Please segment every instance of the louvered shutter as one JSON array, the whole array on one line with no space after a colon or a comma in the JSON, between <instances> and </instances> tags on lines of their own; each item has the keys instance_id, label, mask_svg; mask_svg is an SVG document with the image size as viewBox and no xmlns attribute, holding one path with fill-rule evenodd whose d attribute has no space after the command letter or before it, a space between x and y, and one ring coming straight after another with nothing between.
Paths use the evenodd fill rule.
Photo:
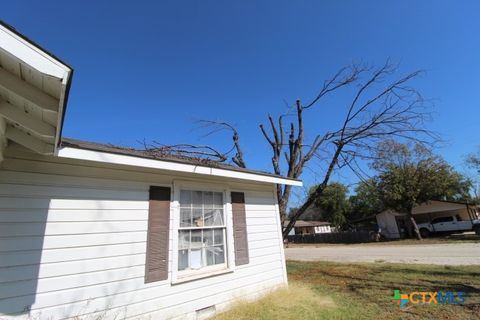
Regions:
<instances>
[{"instance_id":1,"label":"louvered shutter","mask_svg":"<svg viewBox=\"0 0 480 320\"><path fill-rule=\"evenodd\" d=\"M148 226L146 258L145 275L145 283L168 279L169 234L170 216L170 199L171 189L167 187L158 187L152 186L150 187Z\"/></svg>"},{"instance_id":2,"label":"louvered shutter","mask_svg":"<svg viewBox=\"0 0 480 320\"><path fill-rule=\"evenodd\" d=\"M249 262L248 242L246 221L245 200L245 196L243 192L232 192L231 195L232 208L233 220L234 238L235 256L235 263L237 266L240 265L248 264Z\"/></svg>"}]
</instances>

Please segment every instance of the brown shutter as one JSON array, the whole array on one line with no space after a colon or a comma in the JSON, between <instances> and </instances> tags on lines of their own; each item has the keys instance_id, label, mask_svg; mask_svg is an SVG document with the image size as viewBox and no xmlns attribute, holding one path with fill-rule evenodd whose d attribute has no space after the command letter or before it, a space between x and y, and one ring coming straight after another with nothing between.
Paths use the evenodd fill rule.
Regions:
<instances>
[{"instance_id":1,"label":"brown shutter","mask_svg":"<svg viewBox=\"0 0 480 320\"><path fill-rule=\"evenodd\" d=\"M169 236L170 214L170 197L171 189L167 187L160 187L150 186L149 206L148 229L146 255L145 278L145 283L162 280L166 280L168 276Z\"/></svg>"},{"instance_id":2,"label":"brown shutter","mask_svg":"<svg viewBox=\"0 0 480 320\"><path fill-rule=\"evenodd\" d=\"M248 264L249 262L248 242L247 233L246 219L245 202L245 198L244 193L240 192L232 192L231 195L232 208L233 220L234 238L235 254L235 265L241 265Z\"/></svg>"}]
</instances>

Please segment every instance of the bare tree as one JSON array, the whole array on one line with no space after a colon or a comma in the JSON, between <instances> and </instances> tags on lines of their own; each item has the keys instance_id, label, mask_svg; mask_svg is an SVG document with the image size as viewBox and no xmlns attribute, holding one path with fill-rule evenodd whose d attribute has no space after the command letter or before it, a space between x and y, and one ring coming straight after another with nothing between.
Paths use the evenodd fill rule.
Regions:
<instances>
[{"instance_id":1,"label":"bare tree","mask_svg":"<svg viewBox=\"0 0 480 320\"><path fill-rule=\"evenodd\" d=\"M260 124L260 131L272 149L272 165L274 173L294 179L299 179L307 165L314 157L327 162L321 180L316 189L307 196L305 201L291 217L288 226L284 229L283 236L286 237L299 217L321 196L335 169L346 167L361 173L357 159L370 158L375 147L381 140L399 138L424 143L430 141L435 136L424 128L424 123L429 117L424 101L418 91L410 86L410 82L423 72L416 71L397 78L393 76L399 69L388 61L378 69L356 64L340 69L332 78L324 82L315 98L307 103L297 100L287 113L275 118L268 114L268 125ZM305 143L304 113L319 105L323 98L345 87L356 87L350 102L343 108L338 108L346 113L338 129L314 135L311 143ZM231 159L238 167L246 167L238 133L235 127L226 122L201 120L200 125L209 130L208 135L227 129L232 133L233 147L225 153L214 151L212 156L219 161L226 161L231 151L236 153ZM277 185L277 195L282 223L287 219L287 210L292 191L292 185ZM295 120L285 125L286 117L293 115ZM211 154L213 150L206 148L206 154Z\"/></svg>"},{"instance_id":2,"label":"bare tree","mask_svg":"<svg viewBox=\"0 0 480 320\"><path fill-rule=\"evenodd\" d=\"M354 167L358 165L357 158L371 158L372 151L380 140L397 138L411 140L423 143L428 143L436 139L435 135L424 128L424 122L429 118L429 114L426 110L424 101L418 91L408 85L410 81L420 75L422 71L416 71L399 78L388 81L397 70L396 66L387 61L383 66L375 70L371 70L363 68L352 68L352 73L349 78L360 84L350 103L346 108L346 114L342 125L339 130L317 137L314 141L319 141L320 145L313 144L307 154L311 152L317 154L329 150L331 155L322 180L315 189L293 215L283 234L285 238L299 217L321 196L335 168L347 166L359 173ZM284 206L288 205L288 188L284 187L281 190ZM305 164L300 155L293 167L300 171ZM297 100L297 113L300 114L306 108ZM309 107L318 102L318 99L306 106ZM359 80L366 74L366 81ZM299 178L294 173L290 178ZM300 128L302 122L298 121L298 125ZM306 161L310 160L307 156Z\"/></svg>"},{"instance_id":3,"label":"bare tree","mask_svg":"<svg viewBox=\"0 0 480 320\"><path fill-rule=\"evenodd\" d=\"M222 152L208 145L180 144L167 145L154 141L149 144L145 141L142 142L144 146L144 151L153 156L166 156L170 155L192 157L209 162L215 162L222 163L228 161L230 153L235 152L235 154L231 159L234 164L242 168L246 168L242 150L240 145L238 132L235 127L223 121L199 120L197 123L199 127L208 130L204 137L208 136L226 129L232 133L233 145L229 150Z\"/></svg>"}]
</instances>

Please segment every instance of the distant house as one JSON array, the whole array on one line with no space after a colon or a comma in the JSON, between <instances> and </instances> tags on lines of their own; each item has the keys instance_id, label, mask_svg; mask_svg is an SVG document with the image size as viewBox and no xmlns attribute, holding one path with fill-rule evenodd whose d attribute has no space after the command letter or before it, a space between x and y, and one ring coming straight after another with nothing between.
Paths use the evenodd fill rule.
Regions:
<instances>
[{"instance_id":1,"label":"distant house","mask_svg":"<svg viewBox=\"0 0 480 320\"><path fill-rule=\"evenodd\" d=\"M282 234L276 191L277 184L302 186L302 182L280 176L192 158L152 155L144 151L62 138L61 134L73 69L7 25L0 22L0 319L201 319L227 308L236 298L253 299L287 283ZM115 105L107 106L115 113ZM136 64L134 59L127 64Z\"/></svg>"},{"instance_id":2,"label":"distant house","mask_svg":"<svg viewBox=\"0 0 480 320\"><path fill-rule=\"evenodd\" d=\"M414 208L413 213L417 224L429 223L435 219L446 217L451 217L455 216L457 219L465 221L478 219L479 215L476 206L472 206L465 203L433 200ZM381 231L384 236L390 239L405 238L408 234L407 226L409 225L407 219L409 219L406 213L395 212L391 210L387 210L376 215L374 218Z\"/></svg>"},{"instance_id":3,"label":"distant house","mask_svg":"<svg viewBox=\"0 0 480 320\"><path fill-rule=\"evenodd\" d=\"M328 233L332 232L332 228L330 222L320 221L311 221L297 220L294 227L290 232L289 235L304 235L311 234ZM284 229L288 225L289 221L288 220L284 222Z\"/></svg>"}]
</instances>

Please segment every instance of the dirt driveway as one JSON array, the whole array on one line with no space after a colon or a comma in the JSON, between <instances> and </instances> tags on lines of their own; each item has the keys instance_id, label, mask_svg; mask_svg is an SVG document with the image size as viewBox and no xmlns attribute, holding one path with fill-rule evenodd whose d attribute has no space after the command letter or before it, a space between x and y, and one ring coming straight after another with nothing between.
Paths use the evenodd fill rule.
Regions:
<instances>
[{"instance_id":1,"label":"dirt driveway","mask_svg":"<svg viewBox=\"0 0 480 320\"><path fill-rule=\"evenodd\" d=\"M286 260L312 261L358 262L381 262L404 263L430 264L445 265L468 265L475 264L480 265L480 243L459 243L457 244L440 244L418 245L370 245L366 244L358 245L336 245L320 247L297 247L285 249Z\"/></svg>"}]
</instances>

